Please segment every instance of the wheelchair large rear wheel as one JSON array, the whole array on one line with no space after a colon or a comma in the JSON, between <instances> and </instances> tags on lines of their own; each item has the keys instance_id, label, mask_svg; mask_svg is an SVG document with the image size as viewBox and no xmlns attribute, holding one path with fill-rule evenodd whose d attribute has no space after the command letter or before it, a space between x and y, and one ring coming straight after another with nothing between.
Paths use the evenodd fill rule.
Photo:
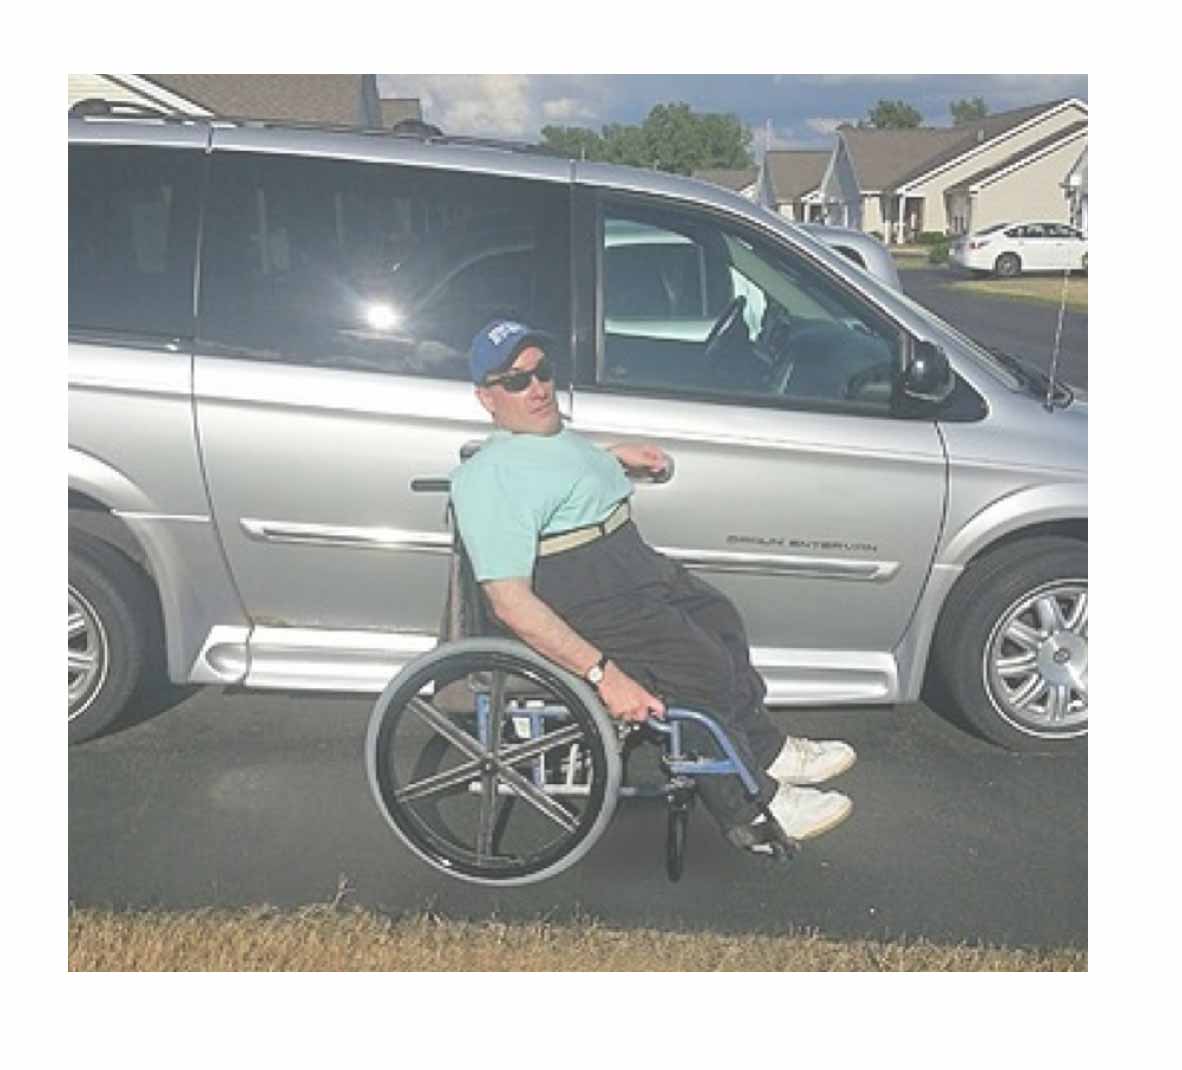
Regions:
<instances>
[{"instance_id":1,"label":"wheelchair large rear wheel","mask_svg":"<svg viewBox=\"0 0 1182 1070\"><path fill-rule=\"evenodd\" d=\"M413 852L440 871L470 882L504 886L531 883L556 875L582 858L605 830L618 800L621 772L616 730L588 685L515 640L471 639L445 644L409 663L390 683L375 705L366 739L367 771L376 802L391 827Z\"/></svg>"}]
</instances>

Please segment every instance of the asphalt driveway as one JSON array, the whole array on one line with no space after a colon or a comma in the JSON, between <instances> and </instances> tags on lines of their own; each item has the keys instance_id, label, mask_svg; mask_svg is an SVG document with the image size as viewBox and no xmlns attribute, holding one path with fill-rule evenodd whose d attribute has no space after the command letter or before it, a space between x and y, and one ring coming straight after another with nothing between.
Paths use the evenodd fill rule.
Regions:
<instances>
[{"instance_id":1,"label":"asphalt driveway","mask_svg":"<svg viewBox=\"0 0 1182 1070\"><path fill-rule=\"evenodd\" d=\"M952 267L901 267L899 273L904 292L962 332L983 345L993 346L1027 359L1049 372L1059 315L1059 306L1028 300L968 292L951 288L949 284L970 278ZM1068 308L1064 313L1057 375L1066 383L1087 389L1088 313Z\"/></svg>"}]
</instances>

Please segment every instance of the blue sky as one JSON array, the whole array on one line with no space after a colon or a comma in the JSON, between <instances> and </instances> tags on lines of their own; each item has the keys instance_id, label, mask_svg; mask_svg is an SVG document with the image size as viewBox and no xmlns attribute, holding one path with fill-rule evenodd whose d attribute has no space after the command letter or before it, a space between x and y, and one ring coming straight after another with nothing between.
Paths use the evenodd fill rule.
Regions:
<instances>
[{"instance_id":1,"label":"blue sky","mask_svg":"<svg viewBox=\"0 0 1182 1070\"><path fill-rule=\"evenodd\" d=\"M382 75L378 75L382 96L419 97L425 118L450 134L536 139L547 124L586 126L597 130L607 122L640 123L654 104L684 100L696 111L732 113L753 129L758 149L770 119L772 148L830 146L836 125L864 117L880 98L903 100L920 110L926 126L950 126L949 103L954 100L981 96L991 114L1064 97L1087 99L1087 75L990 74L762 75L755 74L469 75Z\"/></svg>"}]
</instances>

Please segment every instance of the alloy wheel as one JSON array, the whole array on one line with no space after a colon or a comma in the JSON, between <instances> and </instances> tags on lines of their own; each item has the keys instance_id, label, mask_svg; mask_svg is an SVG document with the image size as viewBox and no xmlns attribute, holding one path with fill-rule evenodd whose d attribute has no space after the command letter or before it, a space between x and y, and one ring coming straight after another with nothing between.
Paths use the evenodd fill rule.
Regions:
<instances>
[{"instance_id":1,"label":"alloy wheel","mask_svg":"<svg viewBox=\"0 0 1182 1070\"><path fill-rule=\"evenodd\" d=\"M1039 736L1077 735L1088 727L1088 600L1086 580L1060 580L1023 595L1000 616L986 644L983 667L987 692L999 714L1020 731Z\"/></svg>"},{"instance_id":2,"label":"alloy wheel","mask_svg":"<svg viewBox=\"0 0 1182 1070\"><path fill-rule=\"evenodd\" d=\"M68 587L68 697L69 719L73 720L85 710L100 690L106 677L109 663L109 649L105 630L92 605L74 587Z\"/></svg>"}]
</instances>

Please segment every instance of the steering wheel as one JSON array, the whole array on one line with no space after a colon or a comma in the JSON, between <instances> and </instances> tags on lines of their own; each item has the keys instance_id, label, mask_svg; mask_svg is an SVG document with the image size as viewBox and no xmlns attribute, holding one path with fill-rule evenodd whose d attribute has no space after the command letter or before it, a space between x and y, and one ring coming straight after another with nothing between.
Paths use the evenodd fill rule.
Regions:
<instances>
[{"instance_id":1,"label":"steering wheel","mask_svg":"<svg viewBox=\"0 0 1182 1070\"><path fill-rule=\"evenodd\" d=\"M747 300L744 295L736 295L725 307L711 328L705 340L704 358L706 362L712 362L717 358L720 341L733 326L746 307Z\"/></svg>"},{"instance_id":2,"label":"steering wheel","mask_svg":"<svg viewBox=\"0 0 1182 1070\"><path fill-rule=\"evenodd\" d=\"M890 382L893 377L896 365L894 361L879 361L860 370L849 378L843 390L843 398L848 399L856 399L867 386L879 382Z\"/></svg>"}]
</instances>

